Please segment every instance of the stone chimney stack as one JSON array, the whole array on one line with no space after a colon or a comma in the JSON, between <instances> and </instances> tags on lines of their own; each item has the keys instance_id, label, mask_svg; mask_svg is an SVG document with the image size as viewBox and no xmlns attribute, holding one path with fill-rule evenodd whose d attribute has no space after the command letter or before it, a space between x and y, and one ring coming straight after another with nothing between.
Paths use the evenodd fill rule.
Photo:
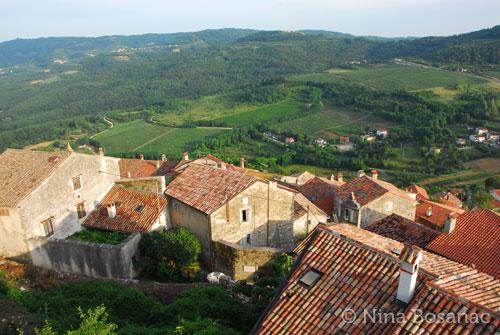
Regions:
<instances>
[{"instance_id":1,"label":"stone chimney stack","mask_svg":"<svg viewBox=\"0 0 500 335\"><path fill-rule=\"evenodd\" d=\"M335 181L335 175L333 174L331 174L329 180L331 181Z\"/></svg>"},{"instance_id":2,"label":"stone chimney stack","mask_svg":"<svg viewBox=\"0 0 500 335\"><path fill-rule=\"evenodd\" d=\"M337 180L339 183L343 183L343 174L340 172L338 172L337 175Z\"/></svg>"},{"instance_id":3,"label":"stone chimney stack","mask_svg":"<svg viewBox=\"0 0 500 335\"><path fill-rule=\"evenodd\" d=\"M183 152L182 155L182 159L186 161L189 160L189 156L188 152Z\"/></svg>"},{"instance_id":4,"label":"stone chimney stack","mask_svg":"<svg viewBox=\"0 0 500 335\"><path fill-rule=\"evenodd\" d=\"M107 211L109 218L115 218L117 214L116 210L116 206L114 202L113 203L109 203L107 206Z\"/></svg>"},{"instance_id":5,"label":"stone chimney stack","mask_svg":"<svg viewBox=\"0 0 500 335\"><path fill-rule=\"evenodd\" d=\"M244 157L240 157L240 168L245 169L245 159Z\"/></svg>"},{"instance_id":6,"label":"stone chimney stack","mask_svg":"<svg viewBox=\"0 0 500 335\"><path fill-rule=\"evenodd\" d=\"M104 156L104 149L101 147L99 147L98 152L100 156Z\"/></svg>"},{"instance_id":7,"label":"stone chimney stack","mask_svg":"<svg viewBox=\"0 0 500 335\"><path fill-rule=\"evenodd\" d=\"M167 161L167 158L165 154L162 154L161 157L161 161Z\"/></svg>"},{"instance_id":8,"label":"stone chimney stack","mask_svg":"<svg viewBox=\"0 0 500 335\"><path fill-rule=\"evenodd\" d=\"M357 175L358 178L365 176L365 172L362 170L358 170Z\"/></svg>"},{"instance_id":9,"label":"stone chimney stack","mask_svg":"<svg viewBox=\"0 0 500 335\"><path fill-rule=\"evenodd\" d=\"M443 231L445 233L450 233L454 230L456 225L457 215L456 213L450 213L448 216L447 221L446 219Z\"/></svg>"},{"instance_id":10,"label":"stone chimney stack","mask_svg":"<svg viewBox=\"0 0 500 335\"><path fill-rule=\"evenodd\" d=\"M412 300L415 292L416 284L418 273L419 264L423 256L422 249L418 247L413 245L405 244L405 245L399 257L400 263L400 274L398 287L397 292L397 298L398 300L407 304Z\"/></svg>"},{"instance_id":11,"label":"stone chimney stack","mask_svg":"<svg viewBox=\"0 0 500 335\"><path fill-rule=\"evenodd\" d=\"M378 171L376 169L372 169L374 170L371 170L371 177L374 179L378 179Z\"/></svg>"},{"instance_id":12,"label":"stone chimney stack","mask_svg":"<svg viewBox=\"0 0 500 335\"><path fill-rule=\"evenodd\" d=\"M144 155L143 154L139 154L139 156L140 160L144 160Z\"/></svg>"}]
</instances>

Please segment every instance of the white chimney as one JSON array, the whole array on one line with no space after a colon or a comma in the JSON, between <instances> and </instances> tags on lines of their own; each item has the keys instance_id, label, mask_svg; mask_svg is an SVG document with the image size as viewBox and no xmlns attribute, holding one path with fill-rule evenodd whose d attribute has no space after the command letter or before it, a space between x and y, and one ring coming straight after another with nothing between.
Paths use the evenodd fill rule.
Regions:
<instances>
[{"instance_id":1,"label":"white chimney","mask_svg":"<svg viewBox=\"0 0 500 335\"><path fill-rule=\"evenodd\" d=\"M365 172L362 170L358 170L357 174L358 178L365 176Z\"/></svg>"},{"instance_id":2,"label":"white chimney","mask_svg":"<svg viewBox=\"0 0 500 335\"><path fill-rule=\"evenodd\" d=\"M220 162L220 164L219 165L221 169L225 170L226 168L226 163L224 162Z\"/></svg>"},{"instance_id":3,"label":"white chimney","mask_svg":"<svg viewBox=\"0 0 500 335\"><path fill-rule=\"evenodd\" d=\"M161 166L160 161L157 161L156 163L156 167L157 169L160 168L160 164Z\"/></svg>"},{"instance_id":4,"label":"white chimney","mask_svg":"<svg viewBox=\"0 0 500 335\"><path fill-rule=\"evenodd\" d=\"M245 167L245 159L244 157L240 157L240 168L244 169Z\"/></svg>"},{"instance_id":5,"label":"white chimney","mask_svg":"<svg viewBox=\"0 0 500 335\"><path fill-rule=\"evenodd\" d=\"M337 172L337 180L339 183L343 183L343 175L340 171L338 174Z\"/></svg>"},{"instance_id":6,"label":"white chimney","mask_svg":"<svg viewBox=\"0 0 500 335\"><path fill-rule=\"evenodd\" d=\"M378 179L378 171L374 169L372 170L371 171L371 177L374 179Z\"/></svg>"},{"instance_id":7,"label":"white chimney","mask_svg":"<svg viewBox=\"0 0 500 335\"><path fill-rule=\"evenodd\" d=\"M132 177L131 173L129 170L127 173L127 177L130 178Z\"/></svg>"},{"instance_id":8,"label":"white chimney","mask_svg":"<svg viewBox=\"0 0 500 335\"><path fill-rule=\"evenodd\" d=\"M450 213L448 216L447 221L446 219L443 231L445 233L450 233L455 229L456 223L456 214L454 213Z\"/></svg>"},{"instance_id":9,"label":"white chimney","mask_svg":"<svg viewBox=\"0 0 500 335\"><path fill-rule=\"evenodd\" d=\"M163 161L167 161L167 158L165 154L162 154L161 157L162 162Z\"/></svg>"},{"instance_id":10,"label":"white chimney","mask_svg":"<svg viewBox=\"0 0 500 335\"><path fill-rule=\"evenodd\" d=\"M99 154L99 155L104 156L104 149L101 147L100 146L98 150Z\"/></svg>"},{"instance_id":11,"label":"white chimney","mask_svg":"<svg viewBox=\"0 0 500 335\"><path fill-rule=\"evenodd\" d=\"M116 212L116 207L115 203L110 203L107 205L107 209L108 217L111 218L115 218L117 213Z\"/></svg>"},{"instance_id":12,"label":"white chimney","mask_svg":"<svg viewBox=\"0 0 500 335\"><path fill-rule=\"evenodd\" d=\"M397 292L397 299L407 304L412 300L415 293L416 283L417 278L418 274L418 270L419 264L423 256L422 253L422 249L418 247L413 245L405 244L405 245L399 257L400 263L400 274L398 287Z\"/></svg>"},{"instance_id":13,"label":"white chimney","mask_svg":"<svg viewBox=\"0 0 500 335\"><path fill-rule=\"evenodd\" d=\"M183 152L182 155L182 159L186 161L190 159L189 158L188 152Z\"/></svg>"},{"instance_id":14,"label":"white chimney","mask_svg":"<svg viewBox=\"0 0 500 335\"><path fill-rule=\"evenodd\" d=\"M432 207L428 207L430 208L427 208L426 212L426 216L429 217L432 215Z\"/></svg>"},{"instance_id":15,"label":"white chimney","mask_svg":"<svg viewBox=\"0 0 500 335\"><path fill-rule=\"evenodd\" d=\"M144 160L144 155L142 154L139 155L140 160Z\"/></svg>"}]
</instances>

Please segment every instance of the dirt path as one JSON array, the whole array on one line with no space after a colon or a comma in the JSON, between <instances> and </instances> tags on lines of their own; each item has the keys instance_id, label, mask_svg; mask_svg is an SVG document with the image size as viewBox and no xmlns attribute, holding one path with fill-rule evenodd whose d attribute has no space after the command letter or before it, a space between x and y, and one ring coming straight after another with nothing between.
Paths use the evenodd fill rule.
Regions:
<instances>
[{"instance_id":1,"label":"dirt path","mask_svg":"<svg viewBox=\"0 0 500 335\"><path fill-rule=\"evenodd\" d=\"M212 127L208 126L198 126L195 128L204 129L218 129L227 130L231 130L234 128L230 127L215 127L217 126Z\"/></svg>"},{"instance_id":2,"label":"dirt path","mask_svg":"<svg viewBox=\"0 0 500 335\"><path fill-rule=\"evenodd\" d=\"M179 128L173 128L168 130L162 134L158 136L157 136L150 140L132 149L132 151L134 151L138 150L151 143L174 131L178 129Z\"/></svg>"},{"instance_id":3,"label":"dirt path","mask_svg":"<svg viewBox=\"0 0 500 335\"><path fill-rule=\"evenodd\" d=\"M113 122L112 122L108 119L105 117L103 117L103 119L109 126L109 128L93 135L89 137L91 139L98 135L103 133L109 129L112 129L114 126Z\"/></svg>"},{"instance_id":4,"label":"dirt path","mask_svg":"<svg viewBox=\"0 0 500 335\"><path fill-rule=\"evenodd\" d=\"M104 121L107 123L108 123L110 129L113 128L114 125L113 122L112 122L108 119L105 117L103 117Z\"/></svg>"}]
</instances>

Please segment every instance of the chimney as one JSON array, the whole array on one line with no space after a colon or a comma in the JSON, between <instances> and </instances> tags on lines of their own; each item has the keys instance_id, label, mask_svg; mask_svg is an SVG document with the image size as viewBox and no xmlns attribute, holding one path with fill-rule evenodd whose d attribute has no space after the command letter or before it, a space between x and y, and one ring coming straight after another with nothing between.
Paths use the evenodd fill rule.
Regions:
<instances>
[{"instance_id":1,"label":"chimney","mask_svg":"<svg viewBox=\"0 0 500 335\"><path fill-rule=\"evenodd\" d=\"M407 304L411 301L414 295L416 286L416 282L418 274L418 270L419 264L422 258L422 249L418 247L413 245L405 244L405 245L399 256L400 264L400 274L398 287L397 292L397 298L398 300Z\"/></svg>"},{"instance_id":2,"label":"chimney","mask_svg":"<svg viewBox=\"0 0 500 335\"><path fill-rule=\"evenodd\" d=\"M365 176L365 172L362 170L358 170L357 175L358 178Z\"/></svg>"},{"instance_id":3,"label":"chimney","mask_svg":"<svg viewBox=\"0 0 500 335\"><path fill-rule=\"evenodd\" d=\"M224 170L226 169L226 163L224 162L220 162L219 167Z\"/></svg>"},{"instance_id":4,"label":"chimney","mask_svg":"<svg viewBox=\"0 0 500 335\"><path fill-rule=\"evenodd\" d=\"M337 180L339 183L343 183L343 174L340 172L338 172L337 175Z\"/></svg>"},{"instance_id":5,"label":"chimney","mask_svg":"<svg viewBox=\"0 0 500 335\"><path fill-rule=\"evenodd\" d=\"M429 217L432 215L432 207L428 207L426 211L426 216Z\"/></svg>"},{"instance_id":6,"label":"chimney","mask_svg":"<svg viewBox=\"0 0 500 335\"><path fill-rule=\"evenodd\" d=\"M139 156L140 160L144 160L144 155L143 154L139 154Z\"/></svg>"},{"instance_id":7,"label":"chimney","mask_svg":"<svg viewBox=\"0 0 500 335\"><path fill-rule=\"evenodd\" d=\"M335 177L334 174L331 174L330 178L328 179L331 181L335 181Z\"/></svg>"},{"instance_id":8,"label":"chimney","mask_svg":"<svg viewBox=\"0 0 500 335\"><path fill-rule=\"evenodd\" d=\"M240 168L245 169L245 159L244 157L240 157Z\"/></svg>"},{"instance_id":9,"label":"chimney","mask_svg":"<svg viewBox=\"0 0 500 335\"><path fill-rule=\"evenodd\" d=\"M182 155L182 159L186 161L189 160L189 156L188 152L183 152Z\"/></svg>"},{"instance_id":10,"label":"chimney","mask_svg":"<svg viewBox=\"0 0 500 335\"><path fill-rule=\"evenodd\" d=\"M456 223L456 213L450 213L448 216L447 220L445 222L443 232L446 233L450 233L455 229Z\"/></svg>"},{"instance_id":11,"label":"chimney","mask_svg":"<svg viewBox=\"0 0 500 335\"><path fill-rule=\"evenodd\" d=\"M67 142L67 151L71 152L75 152L74 151L69 142Z\"/></svg>"},{"instance_id":12,"label":"chimney","mask_svg":"<svg viewBox=\"0 0 500 335\"><path fill-rule=\"evenodd\" d=\"M167 158L165 154L162 154L161 157L161 161L167 161Z\"/></svg>"},{"instance_id":13,"label":"chimney","mask_svg":"<svg viewBox=\"0 0 500 335\"><path fill-rule=\"evenodd\" d=\"M376 169L372 169L374 170L371 170L371 177L374 179L378 179L378 171Z\"/></svg>"},{"instance_id":14,"label":"chimney","mask_svg":"<svg viewBox=\"0 0 500 335\"><path fill-rule=\"evenodd\" d=\"M157 161L156 163L156 167L157 169L160 168L160 164L161 166L160 161Z\"/></svg>"},{"instance_id":15,"label":"chimney","mask_svg":"<svg viewBox=\"0 0 500 335\"><path fill-rule=\"evenodd\" d=\"M100 156L104 156L104 149L101 147L99 147L98 152Z\"/></svg>"},{"instance_id":16,"label":"chimney","mask_svg":"<svg viewBox=\"0 0 500 335\"><path fill-rule=\"evenodd\" d=\"M113 203L109 203L107 206L107 211L109 218L115 218L117 213L116 212L116 206L114 202Z\"/></svg>"},{"instance_id":17,"label":"chimney","mask_svg":"<svg viewBox=\"0 0 500 335\"><path fill-rule=\"evenodd\" d=\"M130 171L127 172L127 177L130 178L132 177L130 176L132 176Z\"/></svg>"}]
</instances>

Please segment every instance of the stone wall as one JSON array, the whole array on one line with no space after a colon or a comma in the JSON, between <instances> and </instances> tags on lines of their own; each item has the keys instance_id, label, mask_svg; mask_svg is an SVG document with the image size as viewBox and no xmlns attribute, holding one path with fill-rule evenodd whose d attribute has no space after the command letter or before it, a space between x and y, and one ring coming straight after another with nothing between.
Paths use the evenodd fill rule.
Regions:
<instances>
[{"instance_id":1,"label":"stone wall","mask_svg":"<svg viewBox=\"0 0 500 335\"><path fill-rule=\"evenodd\" d=\"M394 213L411 220L415 220L416 202L395 195L389 192L388 192L378 199L368 204L361 209L361 227L365 228L372 223Z\"/></svg>"},{"instance_id":2,"label":"stone wall","mask_svg":"<svg viewBox=\"0 0 500 335\"><path fill-rule=\"evenodd\" d=\"M31 248L31 258L34 265L39 266L53 270L63 272L75 273L93 277L122 278L128 279L136 277L137 272L133 264L133 258L136 254L141 235L140 233L134 233L128 237L125 241L118 245L101 244L89 242L60 239L53 239L39 238L30 240Z\"/></svg>"},{"instance_id":3,"label":"stone wall","mask_svg":"<svg viewBox=\"0 0 500 335\"><path fill-rule=\"evenodd\" d=\"M165 190L165 176L155 176L153 177L149 177L133 179L127 179L117 180L115 184L121 185L125 188L130 189L145 191L162 194Z\"/></svg>"},{"instance_id":4,"label":"stone wall","mask_svg":"<svg viewBox=\"0 0 500 335\"><path fill-rule=\"evenodd\" d=\"M247 280L251 281L254 273L259 269L257 268L264 266L276 256L283 252L281 249L262 247L246 247L223 241L213 242L214 257L215 255L213 270L222 272L230 276L235 280Z\"/></svg>"}]
</instances>

